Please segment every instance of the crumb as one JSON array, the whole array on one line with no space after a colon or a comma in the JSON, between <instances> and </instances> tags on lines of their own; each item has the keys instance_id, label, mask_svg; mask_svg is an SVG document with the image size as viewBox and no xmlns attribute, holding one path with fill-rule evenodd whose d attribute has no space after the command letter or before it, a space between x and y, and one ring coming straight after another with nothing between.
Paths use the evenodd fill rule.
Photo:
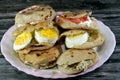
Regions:
<instances>
[{"instance_id":1,"label":"crumb","mask_svg":"<svg viewBox=\"0 0 120 80\"><path fill-rule=\"evenodd\" d=\"M54 71L52 71L53 76L54 75L58 74L58 72Z\"/></svg>"},{"instance_id":2,"label":"crumb","mask_svg":"<svg viewBox=\"0 0 120 80\"><path fill-rule=\"evenodd\" d=\"M27 61L23 62L26 64L29 62Z\"/></svg>"},{"instance_id":3,"label":"crumb","mask_svg":"<svg viewBox=\"0 0 120 80\"><path fill-rule=\"evenodd\" d=\"M38 70L34 68L31 70L36 71Z\"/></svg>"}]
</instances>

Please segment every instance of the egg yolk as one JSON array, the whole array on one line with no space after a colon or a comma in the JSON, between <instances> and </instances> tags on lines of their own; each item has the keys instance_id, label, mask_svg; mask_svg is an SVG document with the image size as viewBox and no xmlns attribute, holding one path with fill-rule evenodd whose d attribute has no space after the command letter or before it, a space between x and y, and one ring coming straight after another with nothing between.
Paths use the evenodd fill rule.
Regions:
<instances>
[{"instance_id":1,"label":"egg yolk","mask_svg":"<svg viewBox=\"0 0 120 80\"><path fill-rule=\"evenodd\" d=\"M42 29L40 32L41 35L47 38L54 38L58 37L58 33L54 28L50 28L48 29Z\"/></svg>"},{"instance_id":2,"label":"egg yolk","mask_svg":"<svg viewBox=\"0 0 120 80\"><path fill-rule=\"evenodd\" d=\"M17 37L15 41L16 46L17 45L21 45L26 43L26 42L32 38L32 34L29 32L25 32L21 34L17 36Z\"/></svg>"},{"instance_id":3,"label":"egg yolk","mask_svg":"<svg viewBox=\"0 0 120 80\"><path fill-rule=\"evenodd\" d=\"M76 38L81 36L86 32L80 32L80 33L72 35L66 36L69 38Z\"/></svg>"}]
</instances>

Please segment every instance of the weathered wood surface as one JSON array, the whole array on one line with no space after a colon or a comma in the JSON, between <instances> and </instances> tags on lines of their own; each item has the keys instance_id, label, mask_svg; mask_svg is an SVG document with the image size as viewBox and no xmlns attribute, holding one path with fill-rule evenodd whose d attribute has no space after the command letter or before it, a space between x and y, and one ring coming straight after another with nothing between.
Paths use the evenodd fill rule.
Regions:
<instances>
[{"instance_id":1,"label":"weathered wood surface","mask_svg":"<svg viewBox=\"0 0 120 80\"><path fill-rule=\"evenodd\" d=\"M11 26L14 24L14 19L15 15L19 10L24 9L24 8L34 4L47 4L51 5L54 9L59 10L74 10L83 9L92 10L93 12L93 16L102 21L108 26L109 26L114 33L116 37L117 44L115 50L113 54L107 62L99 68L94 71L89 73L82 76L80 76L73 78L69 78L67 79L82 80L90 80L88 79L95 80L120 80L120 1L118 0L80 0L82 1L78 0L0 0L0 41L3 35L9 28ZM52 80L50 79L39 78L29 75L28 75L20 71L19 71L8 63L5 59L1 52L0 53L0 80Z\"/></svg>"}]
</instances>

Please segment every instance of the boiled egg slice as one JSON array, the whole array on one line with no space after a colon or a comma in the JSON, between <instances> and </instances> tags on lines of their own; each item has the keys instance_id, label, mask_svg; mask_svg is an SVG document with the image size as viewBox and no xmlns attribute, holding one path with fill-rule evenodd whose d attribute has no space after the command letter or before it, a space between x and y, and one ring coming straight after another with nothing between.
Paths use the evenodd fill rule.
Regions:
<instances>
[{"instance_id":1,"label":"boiled egg slice","mask_svg":"<svg viewBox=\"0 0 120 80\"><path fill-rule=\"evenodd\" d=\"M17 36L14 42L13 47L13 48L15 51L20 50L24 48L29 44L30 44L30 43L32 39L32 34L29 32L25 32Z\"/></svg>"},{"instance_id":2,"label":"boiled egg slice","mask_svg":"<svg viewBox=\"0 0 120 80\"><path fill-rule=\"evenodd\" d=\"M56 42L58 39L59 33L57 29L58 28L49 28L45 29L35 30L35 38L38 43L43 43L43 42L51 44L57 43Z\"/></svg>"},{"instance_id":3,"label":"boiled egg slice","mask_svg":"<svg viewBox=\"0 0 120 80\"><path fill-rule=\"evenodd\" d=\"M66 43L67 48L73 48L75 46L81 45L85 43L86 42L87 42L89 35L87 32L85 32L81 33L72 35L66 36L65 41L65 45Z\"/></svg>"}]
</instances>

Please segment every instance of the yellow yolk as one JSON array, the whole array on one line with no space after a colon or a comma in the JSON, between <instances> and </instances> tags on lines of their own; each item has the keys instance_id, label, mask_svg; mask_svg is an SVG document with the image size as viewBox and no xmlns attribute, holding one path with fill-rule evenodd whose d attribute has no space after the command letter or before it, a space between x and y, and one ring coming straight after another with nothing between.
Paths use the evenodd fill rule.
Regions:
<instances>
[{"instance_id":1,"label":"yellow yolk","mask_svg":"<svg viewBox=\"0 0 120 80\"><path fill-rule=\"evenodd\" d=\"M58 29L54 27L53 28L49 28L45 29L35 30L35 40L39 43L44 43L42 42L49 44L55 44L58 39L59 35Z\"/></svg>"},{"instance_id":2,"label":"yellow yolk","mask_svg":"<svg viewBox=\"0 0 120 80\"><path fill-rule=\"evenodd\" d=\"M32 34L29 32L25 32L17 36L14 42L13 47L14 50L19 50L24 48L31 42L32 38Z\"/></svg>"},{"instance_id":3,"label":"yellow yolk","mask_svg":"<svg viewBox=\"0 0 120 80\"><path fill-rule=\"evenodd\" d=\"M23 33L16 38L15 43L16 45L20 45L24 44L30 39L31 39L32 36L30 32L26 32L24 33Z\"/></svg>"},{"instance_id":4,"label":"yellow yolk","mask_svg":"<svg viewBox=\"0 0 120 80\"><path fill-rule=\"evenodd\" d=\"M76 38L81 36L86 32L80 32L80 33L72 35L67 36L67 37L73 39L71 38Z\"/></svg>"},{"instance_id":5,"label":"yellow yolk","mask_svg":"<svg viewBox=\"0 0 120 80\"><path fill-rule=\"evenodd\" d=\"M41 35L47 38L54 38L58 37L58 33L54 28L50 28L48 29L42 29L40 32Z\"/></svg>"}]
</instances>

